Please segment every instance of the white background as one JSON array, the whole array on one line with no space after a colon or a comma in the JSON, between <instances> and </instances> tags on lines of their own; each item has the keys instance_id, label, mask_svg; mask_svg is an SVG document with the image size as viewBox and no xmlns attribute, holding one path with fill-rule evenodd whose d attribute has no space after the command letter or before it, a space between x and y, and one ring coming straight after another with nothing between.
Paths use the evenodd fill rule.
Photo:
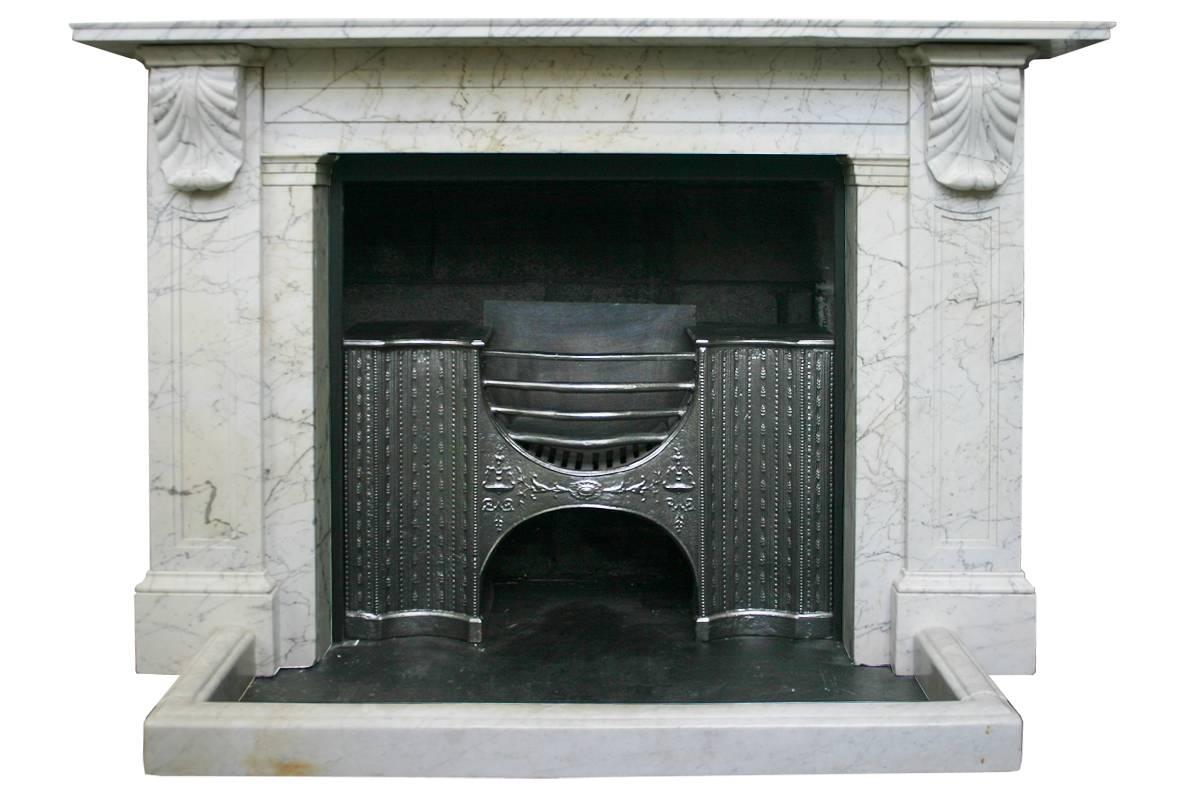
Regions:
<instances>
[{"instance_id":1,"label":"white background","mask_svg":"<svg viewBox=\"0 0 1200 800\"><path fill-rule=\"evenodd\" d=\"M276 792L315 798L338 792L405 792L449 797L487 792L503 798L663 793L793 796L799 794L1005 797L1056 792L1195 796L1197 579L1196 390L1200 259L1197 255L1197 83L1192 55L1200 46L1197 13L1184 4L1092 2L766 2L439 2L122 2L15 4L6 12L3 76L4 232L0 244L0 372L4 577L0 584L9 644L0 658L6 795L81 793L119 796L237 797ZM139 63L69 42L68 21L168 19L449 16L495 16L1116 19L1113 41L1031 67L1027 76L1027 287L1024 519L1025 569L1038 589L1038 675L997 680L1026 720L1025 762L1019 773L992 775L580 780L565 782L428 780L369 784L317 779L156 779L140 775L140 724L171 678L133 674L132 589L146 570L145 73Z\"/></svg>"}]
</instances>

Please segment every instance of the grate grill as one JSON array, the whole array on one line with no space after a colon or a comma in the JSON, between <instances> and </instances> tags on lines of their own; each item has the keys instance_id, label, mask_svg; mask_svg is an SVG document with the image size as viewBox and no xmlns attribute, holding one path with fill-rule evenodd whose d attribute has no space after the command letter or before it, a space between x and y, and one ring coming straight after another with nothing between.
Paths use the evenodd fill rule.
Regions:
<instances>
[{"instance_id":1,"label":"grate grill","mask_svg":"<svg viewBox=\"0 0 1200 800\"><path fill-rule=\"evenodd\" d=\"M587 330L588 341L565 342L561 352L534 340L527 348L510 341L487 351L488 330L471 324L389 323L355 328L346 338L344 630L352 638L442 634L479 642L482 632L479 580L489 553L512 528L548 510L590 505L636 513L664 527L688 554L697 576L697 638L751 635L830 636L833 630L834 581L835 431L834 343L828 334L797 329L702 325L689 329L695 356L671 348L674 342L625 325L638 314L622 309ZM541 327L521 320L515 338L536 338Z\"/></svg>"},{"instance_id":2,"label":"grate grill","mask_svg":"<svg viewBox=\"0 0 1200 800\"><path fill-rule=\"evenodd\" d=\"M485 313L492 330L492 346L483 352L482 381L485 399L496 422L525 453L557 469L587 473L619 469L647 457L669 438L686 413L696 386L696 355L686 340L686 328L694 319L694 307L664 305L489 302Z\"/></svg>"}]
</instances>

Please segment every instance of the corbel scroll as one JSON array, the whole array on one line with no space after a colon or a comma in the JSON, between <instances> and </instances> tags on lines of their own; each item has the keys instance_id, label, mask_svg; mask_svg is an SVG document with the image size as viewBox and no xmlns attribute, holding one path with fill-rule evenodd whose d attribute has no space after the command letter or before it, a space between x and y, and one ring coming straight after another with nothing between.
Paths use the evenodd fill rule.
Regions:
<instances>
[{"instance_id":1,"label":"corbel scroll","mask_svg":"<svg viewBox=\"0 0 1200 800\"><path fill-rule=\"evenodd\" d=\"M902 49L902 54L911 65L927 67L925 114L926 126L926 163L935 180L949 189L967 192L991 192L1000 187L1008 177L1013 164L1022 100L1022 71L1034 53L1029 47L978 47L964 48L934 45Z\"/></svg>"},{"instance_id":2,"label":"corbel scroll","mask_svg":"<svg viewBox=\"0 0 1200 800\"><path fill-rule=\"evenodd\" d=\"M174 189L185 192L218 190L231 185L242 165L244 154L243 84L246 67L262 65L270 51L264 49L235 45L181 46L148 46L139 48L138 55L150 70L149 85L150 114L161 167L168 184Z\"/></svg>"},{"instance_id":3,"label":"corbel scroll","mask_svg":"<svg viewBox=\"0 0 1200 800\"><path fill-rule=\"evenodd\" d=\"M948 188L961 191L987 192L995 190L1007 179L1012 164L1021 103L1021 70L1009 67L963 66L959 67L930 67L929 74L927 108L927 164L936 180Z\"/></svg>"},{"instance_id":4,"label":"corbel scroll","mask_svg":"<svg viewBox=\"0 0 1200 800\"><path fill-rule=\"evenodd\" d=\"M170 186L183 192L219 190L231 184L242 164L243 142L239 116L240 66L204 66L190 65L152 68L149 81L150 109L162 170Z\"/></svg>"}]
</instances>

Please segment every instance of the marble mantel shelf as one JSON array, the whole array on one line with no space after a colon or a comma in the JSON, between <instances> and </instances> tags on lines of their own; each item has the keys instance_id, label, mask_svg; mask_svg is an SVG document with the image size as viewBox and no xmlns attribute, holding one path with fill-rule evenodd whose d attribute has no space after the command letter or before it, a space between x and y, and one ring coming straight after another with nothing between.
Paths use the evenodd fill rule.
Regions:
<instances>
[{"instance_id":1,"label":"marble mantel shelf","mask_svg":"<svg viewBox=\"0 0 1200 800\"><path fill-rule=\"evenodd\" d=\"M664 45L842 47L899 47L931 42L962 44L1002 43L1032 45L1038 58L1050 58L1108 39L1113 23L1092 21L1052 22L785 20L573 20L569 19L399 20L348 20L277 20L120 23L86 23L73 25L75 40L125 56L135 57L138 46L161 44L228 43L281 48L411 46L547 45L628 46Z\"/></svg>"}]
</instances>

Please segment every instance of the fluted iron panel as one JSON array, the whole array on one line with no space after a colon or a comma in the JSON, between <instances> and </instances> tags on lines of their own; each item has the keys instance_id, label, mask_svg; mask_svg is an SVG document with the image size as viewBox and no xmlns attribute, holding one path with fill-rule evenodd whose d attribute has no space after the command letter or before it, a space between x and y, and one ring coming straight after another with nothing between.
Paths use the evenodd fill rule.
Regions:
<instances>
[{"instance_id":1,"label":"fluted iron panel","mask_svg":"<svg viewBox=\"0 0 1200 800\"><path fill-rule=\"evenodd\" d=\"M346 523L345 582L347 615L384 615L413 610L432 610L474 614L477 555L474 496L476 418L477 352L465 347L407 347L394 349L348 348L346 356Z\"/></svg>"},{"instance_id":2,"label":"fluted iron panel","mask_svg":"<svg viewBox=\"0 0 1200 800\"><path fill-rule=\"evenodd\" d=\"M702 353L703 431L705 478L704 560L706 575L704 610L711 614L737 609L769 609L799 613L832 612L833 528L833 351L829 347L713 346Z\"/></svg>"}]
</instances>

